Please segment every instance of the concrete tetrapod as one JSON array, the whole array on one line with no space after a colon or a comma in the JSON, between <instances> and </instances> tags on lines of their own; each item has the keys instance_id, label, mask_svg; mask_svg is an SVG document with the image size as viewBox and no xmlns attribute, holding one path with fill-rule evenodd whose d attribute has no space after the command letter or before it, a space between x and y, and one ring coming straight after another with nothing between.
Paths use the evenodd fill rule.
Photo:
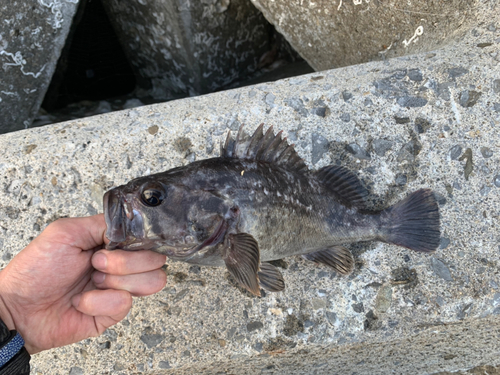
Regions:
<instances>
[{"instance_id":1,"label":"concrete tetrapod","mask_svg":"<svg viewBox=\"0 0 500 375\"><path fill-rule=\"evenodd\" d=\"M76 13L78 0L60 0L46 1L40 0L32 4L27 2L3 2L0 6L0 18L1 22L0 31L0 133L17 130L24 129L30 126L42 102L66 39L73 17Z\"/></svg>"},{"instance_id":2,"label":"concrete tetrapod","mask_svg":"<svg viewBox=\"0 0 500 375\"><path fill-rule=\"evenodd\" d=\"M252 2L313 68L319 71L349 65L432 50L447 44L454 43L467 31L477 24L479 14L493 14L494 3L475 1L454 0L446 2L436 1L414 2L355 0L316 1L252 0Z\"/></svg>"}]
</instances>

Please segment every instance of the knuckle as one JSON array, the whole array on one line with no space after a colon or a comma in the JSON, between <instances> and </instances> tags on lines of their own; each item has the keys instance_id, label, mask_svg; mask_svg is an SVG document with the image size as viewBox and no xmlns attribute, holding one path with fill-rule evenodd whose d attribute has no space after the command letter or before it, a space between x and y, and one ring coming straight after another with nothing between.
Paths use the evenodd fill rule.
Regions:
<instances>
[{"instance_id":1,"label":"knuckle","mask_svg":"<svg viewBox=\"0 0 500 375\"><path fill-rule=\"evenodd\" d=\"M51 233L51 232L55 233L62 232L64 229L65 228L64 219L56 219L58 220L54 221L47 225L46 229L45 227L45 232L47 233Z\"/></svg>"},{"instance_id":2,"label":"knuckle","mask_svg":"<svg viewBox=\"0 0 500 375\"><path fill-rule=\"evenodd\" d=\"M72 229L72 220L69 218L59 218L48 225L45 229L43 234L50 237L56 235L59 241L59 242L71 244L74 240L75 236L75 232Z\"/></svg>"},{"instance_id":3,"label":"knuckle","mask_svg":"<svg viewBox=\"0 0 500 375\"><path fill-rule=\"evenodd\" d=\"M164 254L160 254L149 250L146 250L142 252L141 256L143 257L144 261L151 265L156 265L160 266L164 264L166 260L166 256Z\"/></svg>"},{"instance_id":4,"label":"knuckle","mask_svg":"<svg viewBox=\"0 0 500 375\"><path fill-rule=\"evenodd\" d=\"M111 277L107 277L107 285L106 283L107 288L111 289L120 290L128 290L127 286L126 288L127 281L126 277L118 276L109 276Z\"/></svg>"},{"instance_id":5,"label":"knuckle","mask_svg":"<svg viewBox=\"0 0 500 375\"><path fill-rule=\"evenodd\" d=\"M71 219L69 218L60 218L50 223L47 227L48 228L49 228L56 231L66 230L69 224L70 222L71 224Z\"/></svg>"},{"instance_id":6,"label":"knuckle","mask_svg":"<svg viewBox=\"0 0 500 375\"><path fill-rule=\"evenodd\" d=\"M62 223L62 219L57 219L57 220L52 222L47 225L46 230L53 230L55 231L59 229Z\"/></svg>"},{"instance_id":7,"label":"knuckle","mask_svg":"<svg viewBox=\"0 0 500 375\"><path fill-rule=\"evenodd\" d=\"M119 275L127 273L128 267L127 254L122 252L114 252L112 251L107 254L108 259L108 263L106 269L108 273Z\"/></svg>"},{"instance_id":8,"label":"knuckle","mask_svg":"<svg viewBox=\"0 0 500 375\"><path fill-rule=\"evenodd\" d=\"M152 253L154 258L153 259L155 262L160 263L162 264L166 262L166 255L150 251Z\"/></svg>"},{"instance_id":9,"label":"knuckle","mask_svg":"<svg viewBox=\"0 0 500 375\"><path fill-rule=\"evenodd\" d=\"M166 274L161 270L151 271L149 278L148 276L149 282L148 281L147 286L146 290L148 295L156 293L160 291L165 287L166 283Z\"/></svg>"},{"instance_id":10,"label":"knuckle","mask_svg":"<svg viewBox=\"0 0 500 375\"><path fill-rule=\"evenodd\" d=\"M157 292L161 290L165 287L167 279L167 276L163 270L158 270L157 275L158 275L156 279L156 285L155 292Z\"/></svg>"},{"instance_id":11,"label":"knuckle","mask_svg":"<svg viewBox=\"0 0 500 375\"><path fill-rule=\"evenodd\" d=\"M94 283L97 288L98 289L102 290L111 289L115 289L114 287L113 276L110 275L106 275L105 279L102 282L98 283L94 280Z\"/></svg>"},{"instance_id":12,"label":"knuckle","mask_svg":"<svg viewBox=\"0 0 500 375\"><path fill-rule=\"evenodd\" d=\"M92 294L90 293L83 293L79 303L79 308L86 310L91 310L93 306L92 299Z\"/></svg>"},{"instance_id":13,"label":"knuckle","mask_svg":"<svg viewBox=\"0 0 500 375\"><path fill-rule=\"evenodd\" d=\"M132 305L132 297L130 293L126 291L120 291L118 292L122 294L121 295L120 302L121 300L120 310L125 311L127 311L131 309Z\"/></svg>"},{"instance_id":14,"label":"knuckle","mask_svg":"<svg viewBox=\"0 0 500 375\"><path fill-rule=\"evenodd\" d=\"M106 253L106 250L100 250L93 254L92 259L92 264L96 270L103 272L107 271L109 267L107 265L109 257Z\"/></svg>"}]
</instances>

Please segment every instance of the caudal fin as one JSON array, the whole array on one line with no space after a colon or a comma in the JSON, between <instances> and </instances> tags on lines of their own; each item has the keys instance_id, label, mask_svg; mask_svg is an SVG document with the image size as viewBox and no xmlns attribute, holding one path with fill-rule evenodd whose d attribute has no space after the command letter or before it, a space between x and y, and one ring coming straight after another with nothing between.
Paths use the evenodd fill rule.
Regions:
<instances>
[{"instance_id":1,"label":"caudal fin","mask_svg":"<svg viewBox=\"0 0 500 375\"><path fill-rule=\"evenodd\" d=\"M421 189L416 191L395 205L385 210L381 214L384 235L381 238L386 242L395 244L420 252L432 252L438 248L440 241L440 218L438 204L431 189Z\"/></svg>"}]
</instances>

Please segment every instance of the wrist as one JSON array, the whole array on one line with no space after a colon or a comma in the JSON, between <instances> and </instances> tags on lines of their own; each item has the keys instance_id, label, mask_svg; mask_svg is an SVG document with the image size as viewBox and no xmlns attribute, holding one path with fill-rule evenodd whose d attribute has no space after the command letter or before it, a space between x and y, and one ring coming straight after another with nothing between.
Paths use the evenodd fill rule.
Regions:
<instances>
[{"instance_id":1,"label":"wrist","mask_svg":"<svg viewBox=\"0 0 500 375\"><path fill-rule=\"evenodd\" d=\"M23 338L25 342L25 347L30 354L36 351L27 343L25 338L22 332L19 332L19 329L16 327L15 322L12 316L13 316L4 297L0 293L0 319L3 323L8 329L10 331L17 331Z\"/></svg>"},{"instance_id":2,"label":"wrist","mask_svg":"<svg viewBox=\"0 0 500 375\"><path fill-rule=\"evenodd\" d=\"M12 317L12 315L4 298L0 293L0 318L8 329L11 330L16 330L15 323Z\"/></svg>"}]
</instances>

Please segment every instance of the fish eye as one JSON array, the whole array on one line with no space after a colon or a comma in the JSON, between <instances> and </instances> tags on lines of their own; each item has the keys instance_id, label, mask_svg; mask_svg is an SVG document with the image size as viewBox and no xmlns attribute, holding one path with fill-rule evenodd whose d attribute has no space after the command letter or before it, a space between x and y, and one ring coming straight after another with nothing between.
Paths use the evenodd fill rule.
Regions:
<instances>
[{"instance_id":1,"label":"fish eye","mask_svg":"<svg viewBox=\"0 0 500 375\"><path fill-rule=\"evenodd\" d=\"M164 199L163 193L160 191L156 189L147 189L142 192L141 197L143 203L148 206L154 207L160 205Z\"/></svg>"}]
</instances>

